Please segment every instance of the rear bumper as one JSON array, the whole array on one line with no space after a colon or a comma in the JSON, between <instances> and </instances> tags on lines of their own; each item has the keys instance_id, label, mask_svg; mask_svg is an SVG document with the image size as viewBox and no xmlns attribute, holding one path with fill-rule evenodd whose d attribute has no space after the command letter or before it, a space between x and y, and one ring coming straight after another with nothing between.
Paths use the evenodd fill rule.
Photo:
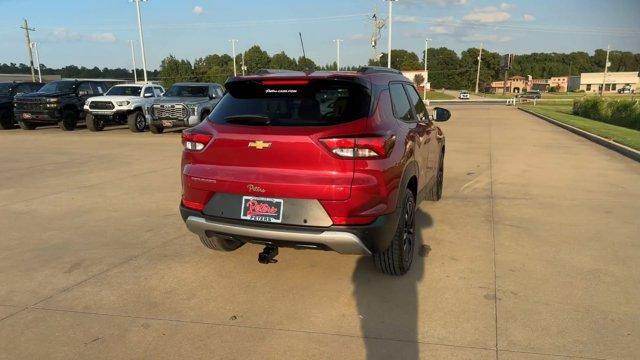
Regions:
<instances>
[{"instance_id":1,"label":"rear bumper","mask_svg":"<svg viewBox=\"0 0 640 360\"><path fill-rule=\"evenodd\" d=\"M198 235L211 236L218 235L235 238L246 242L262 244L273 244L280 246L298 248L312 248L330 250L343 254L364 255L370 255L387 249L395 233L399 219L399 211L379 217L376 221L369 225L357 226L339 226L317 227L274 224L210 217L180 205L181 215L189 230Z\"/></svg>"}]
</instances>

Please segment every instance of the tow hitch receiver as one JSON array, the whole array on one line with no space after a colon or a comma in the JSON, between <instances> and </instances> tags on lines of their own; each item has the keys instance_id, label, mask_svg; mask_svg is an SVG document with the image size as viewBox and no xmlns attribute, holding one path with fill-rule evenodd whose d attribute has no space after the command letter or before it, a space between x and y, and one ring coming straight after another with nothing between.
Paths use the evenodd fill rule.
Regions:
<instances>
[{"instance_id":1,"label":"tow hitch receiver","mask_svg":"<svg viewBox=\"0 0 640 360\"><path fill-rule=\"evenodd\" d=\"M259 253L258 258L259 263L264 264L276 263L278 262L275 258L278 254L278 247L277 247L273 245L267 245L261 253Z\"/></svg>"}]
</instances>

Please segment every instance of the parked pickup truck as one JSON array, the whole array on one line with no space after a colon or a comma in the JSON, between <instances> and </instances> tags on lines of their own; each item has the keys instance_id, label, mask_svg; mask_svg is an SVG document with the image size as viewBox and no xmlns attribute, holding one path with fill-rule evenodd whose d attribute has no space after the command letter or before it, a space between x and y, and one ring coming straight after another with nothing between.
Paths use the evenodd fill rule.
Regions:
<instances>
[{"instance_id":1,"label":"parked pickup truck","mask_svg":"<svg viewBox=\"0 0 640 360\"><path fill-rule=\"evenodd\" d=\"M0 129L13 129L17 124L14 119L13 106L14 97L19 94L30 93L38 91L43 85L42 83L26 82L0 82Z\"/></svg>"},{"instance_id":2,"label":"parked pickup truck","mask_svg":"<svg viewBox=\"0 0 640 360\"><path fill-rule=\"evenodd\" d=\"M84 109L86 113L86 124L88 129L92 131L102 131L107 124L122 125L127 124L129 128L132 132L140 132L144 131L147 125L146 117L144 111L149 106L164 93L164 88L159 85L147 84L123 84L114 86L103 96L89 98L84 105Z\"/></svg>"},{"instance_id":3,"label":"parked pickup truck","mask_svg":"<svg viewBox=\"0 0 640 360\"><path fill-rule=\"evenodd\" d=\"M635 90L630 84L626 84L621 88L616 91L620 94L631 94L635 93Z\"/></svg>"},{"instance_id":4,"label":"parked pickup truck","mask_svg":"<svg viewBox=\"0 0 640 360\"><path fill-rule=\"evenodd\" d=\"M90 97L102 95L108 90L106 83L101 81L87 80L61 80L47 83L36 93L17 95L14 100L14 109L15 119L23 130L32 130L41 125L47 125L58 124L62 130L71 131L75 129L79 120L84 119L85 115L83 108L85 101Z\"/></svg>"},{"instance_id":5,"label":"parked pickup truck","mask_svg":"<svg viewBox=\"0 0 640 360\"><path fill-rule=\"evenodd\" d=\"M176 83L169 88L161 99L157 99L149 109L149 127L152 133L158 134L163 132L165 128L180 127L192 127L198 124L209 115L214 107L220 100L224 93L223 86L213 83Z\"/></svg>"}]
</instances>

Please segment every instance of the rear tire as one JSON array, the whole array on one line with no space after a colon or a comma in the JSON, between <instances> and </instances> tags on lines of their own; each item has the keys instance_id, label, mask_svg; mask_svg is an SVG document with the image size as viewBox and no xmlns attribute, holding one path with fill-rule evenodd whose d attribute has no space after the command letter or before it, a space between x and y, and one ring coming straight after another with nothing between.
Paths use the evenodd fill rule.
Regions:
<instances>
[{"instance_id":1,"label":"rear tire","mask_svg":"<svg viewBox=\"0 0 640 360\"><path fill-rule=\"evenodd\" d=\"M144 115L141 111L135 111L127 116L127 123L130 130L130 131L135 132L142 132L145 130L146 124L146 119Z\"/></svg>"},{"instance_id":2,"label":"rear tire","mask_svg":"<svg viewBox=\"0 0 640 360\"><path fill-rule=\"evenodd\" d=\"M34 130L36 127L37 126L33 124L28 122L23 121L19 121L18 123L20 128L23 130Z\"/></svg>"},{"instance_id":3,"label":"rear tire","mask_svg":"<svg viewBox=\"0 0 640 360\"><path fill-rule=\"evenodd\" d=\"M15 125L14 120L12 116L11 111L7 110L0 112L0 129L7 130L15 128Z\"/></svg>"},{"instance_id":4,"label":"rear tire","mask_svg":"<svg viewBox=\"0 0 640 360\"><path fill-rule=\"evenodd\" d=\"M77 115L75 111L71 110L65 110L62 115L62 119L58 124L61 129L65 131L74 131L77 125Z\"/></svg>"},{"instance_id":5,"label":"rear tire","mask_svg":"<svg viewBox=\"0 0 640 360\"><path fill-rule=\"evenodd\" d=\"M407 188L404 198L401 217L398 223L397 229L390 245L385 251L373 254L373 259L375 267L384 274L396 276L404 275L410 269L413 259L415 247L415 199L413 193Z\"/></svg>"},{"instance_id":6,"label":"rear tire","mask_svg":"<svg viewBox=\"0 0 640 360\"><path fill-rule=\"evenodd\" d=\"M103 130L105 126L104 120L99 117L96 117L89 113L86 116L86 125L89 130L94 132Z\"/></svg>"},{"instance_id":7,"label":"rear tire","mask_svg":"<svg viewBox=\"0 0 640 360\"><path fill-rule=\"evenodd\" d=\"M444 153L442 153L440 159L439 163L438 172L436 176L436 179L432 187L429 191L426 196L426 200L433 201L437 201L441 200L442 196L443 189L444 167Z\"/></svg>"},{"instance_id":8,"label":"rear tire","mask_svg":"<svg viewBox=\"0 0 640 360\"><path fill-rule=\"evenodd\" d=\"M240 241L215 237L209 237L200 235L202 236L199 236L202 243L208 248L216 251L227 252L233 251L245 244Z\"/></svg>"},{"instance_id":9,"label":"rear tire","mask_svg":"<svg viewBox=\"0 0 640 360\"><path fill-rule=\"evenodd\" d=\"M164 130L164 128L156 125L150 125L149 127L151 132L154 134L162 134Z\"/></svg>"}]
</instances>

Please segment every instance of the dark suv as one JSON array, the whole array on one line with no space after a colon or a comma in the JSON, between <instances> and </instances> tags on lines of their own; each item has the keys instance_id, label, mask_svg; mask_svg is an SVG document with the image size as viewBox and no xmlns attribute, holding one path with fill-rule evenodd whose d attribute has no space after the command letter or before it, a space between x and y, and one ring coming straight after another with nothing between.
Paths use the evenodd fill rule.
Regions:
<instances>
[{"instance_id":1,"label":"dark suv","mask_svg":"<svg viewBox=\"0 0 640 360\"><path fill-rule=\"evenodd\" d=\"M44 85L38 92L16 96L14 101L15 105L14 111L16 119L22 129L32 130L41 125L58 124L60 128L66 131L70 131L75 129L79 120L84 119L85 115L83 108L86 100L91 97L103 95L108 89L107 84L101 81L85 80L59 80Z\"/></svg>"},{"instance_id":2,"label":"dark suv","mask_svg":"<svg viewBox=\"0 0 640 360\"><path fill-rule=\"evenodd\" d=\"M30 93L38 91L43 85L42 83L26 82L0 82L0 129L10 129L14 128L16 124L13 112L13 101L15 96L19 94Z\"/></svg>"},{"instance_id":3,"label":"dark suv","mask_svg":"<svg viewBox=\"0 0 640 360\"><path fill-rule=\"evenodd\" d=\"M199 236L205 246L218 251L232 251L247 243L265 245L264 251L257 256L261 263L273 262L279 247L330 250L345 254L372 255L377 268L386 274L401 275L409 271L416 246L414 221L417 205L424 199L436 201L442 197L445 136L435 122L449 120L450 112L436 107L431 117L412 82L397 71L384 68L366 67L356 72L259 72L264 75L230 78L225 85L227 92L205 122L183 132L182 185L181 215L190 230Z\"/></svg>"}]
</instances>

